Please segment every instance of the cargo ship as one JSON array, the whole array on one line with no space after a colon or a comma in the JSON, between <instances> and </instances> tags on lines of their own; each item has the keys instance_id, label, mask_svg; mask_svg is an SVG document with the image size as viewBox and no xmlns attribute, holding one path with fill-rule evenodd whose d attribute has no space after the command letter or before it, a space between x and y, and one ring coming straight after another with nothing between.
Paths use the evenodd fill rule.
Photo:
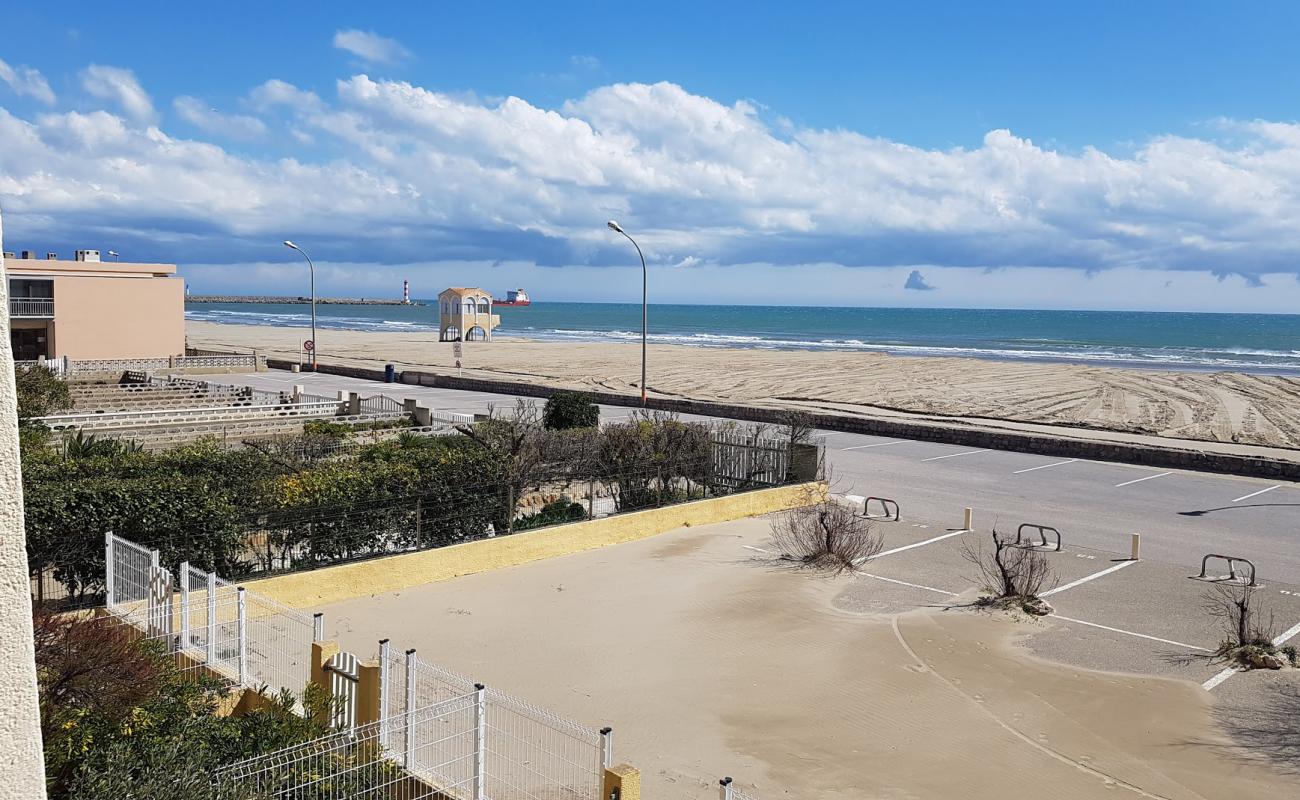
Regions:
<instances>
[{"instance_id":1,"label":"cargo ship","mask_svg":"<svg viewBox=\"0 0 1300 800\"><path fill-rule=\"evenodd\" d=\"M506 299L493 299L493 306L529 306L531 302L526 292L521 288L507 292Z\"/></svg>"}]
</instances>

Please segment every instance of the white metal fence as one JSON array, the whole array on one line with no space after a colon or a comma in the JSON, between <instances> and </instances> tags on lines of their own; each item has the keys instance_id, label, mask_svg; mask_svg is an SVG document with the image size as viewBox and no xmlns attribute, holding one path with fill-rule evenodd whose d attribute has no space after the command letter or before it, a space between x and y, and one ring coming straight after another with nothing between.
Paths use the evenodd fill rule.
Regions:
<instances>
[{"instance_id":1,"label":"white metal fence","mask_svg":"<svg viewBox=\"0 0 1300 800\"><path fill-rule=\"evenodd\" d=\"M353 800L357 798L400 798L407 800L443 800L447 798L487 800L481 785L474 782L484 719L481 709L480 692L471 692L395 716L231 765L217 774L217 782L234 790L235 796L266 797L288 800ZM447 776L460 776L453 782Z\"/></svg>"},{"instance_id":2,"label":"white metal fence","mask_svg":"<svg viewBox=\"0 0 1300 800\"><path fill-rule=\"evenodd\" d=\"M735 788L730 777L725 777L719 781L720 787L719 796L721 800L757 800L756 796L742 792Z\"/></svg>"},{"instance_id":3,"label":"white metal fence","mask_svg":"<svg viewBox=\"0 0 1300 800\"><path fill-rule=\"evenodd\" d=\"M310 616L223 580L214 573L195 570L186 562L180 565L174 586L171 573L159 564L159 553L109 533L106 537L106 606L113 615L142 631L146 636L164 641L169 651L182 656L186 669L204 669L235 684L250 688L287 689L298 696L310 679L311 644L322 635L321 615Z\"/></svg>"},{"instance_id":4,"label":"white metal fence","mask_svg":"<svg viewBox=\"0 0 1300 800\"><path fill-rule=\"evenodd\" d=\"M406 729L390 726L383 731L383 742L411 770L451 789L469 785L480 787L476 793L464 796L505 800L593 800L600 797L604 770L612 761L611 733L609 728L597 730L554 714L501 691L482 687L468 678L418 658L414 649L398 655L386 641L380 643L380 704L382 719L412 722L411 711L430 707L472 695L481 718L477 728L475 758L468 760L439 760L435 763L424 761L428 735L417 727Z\"/></svg>"}]
</instances>

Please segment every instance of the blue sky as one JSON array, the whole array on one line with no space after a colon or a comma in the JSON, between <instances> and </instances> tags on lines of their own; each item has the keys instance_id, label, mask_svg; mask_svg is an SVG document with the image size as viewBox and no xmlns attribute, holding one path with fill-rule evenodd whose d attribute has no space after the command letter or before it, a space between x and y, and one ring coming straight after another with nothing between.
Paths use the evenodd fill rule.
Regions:
<instances>
[{"instance_id":1,"label":"blue sky","mask_svg":"<svg viewBox=\"0 0 1300 800\"><path fill-rule=\"evenodd\" d=\"M302 276L279 239L298 239L323 266L327 293L387 292L405 276L425 295L446 283L485 282L496 292L520 283L549 299L621 300L632 285L626 246L603 230L604 219L616 215L644 244L665 301L704 301L728 289L747 302L836 302L865 295L885 304L1291 310L1300 296L1300 171L1298 5L1291 3L622 4L137 4L0 2L8 36L0 44L0 205L5 211L6 248L67 251L82 245L181 264L196 291L296 291Z\"/></svg>"}]
</instances>

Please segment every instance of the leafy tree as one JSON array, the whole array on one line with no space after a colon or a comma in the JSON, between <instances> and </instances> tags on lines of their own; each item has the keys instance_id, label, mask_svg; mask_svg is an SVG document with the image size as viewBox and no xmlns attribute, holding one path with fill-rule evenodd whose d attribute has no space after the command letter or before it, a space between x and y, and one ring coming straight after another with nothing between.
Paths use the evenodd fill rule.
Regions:
<instances>
[{"instance_id":1,"label":"leafy tree","mask_svg":"<svg viewBox=\"0 0 1300 800\"><path fill-rule=\"evenodd\" d=\"M543 413L543 426L548 429L559 430L577 428L589 428L599 426L599 409L588 394L580 392L560 391L552 395L546 402Z\"/></svg>"},{"instance_id":2,"label":"leafy tree","mask_svg":"<svg viewBox=\"0 0 1300 800\"><path fill-rule=\"evenodd\" d=\"M72 401L67 384L48 369L40 366L24 366L15 368L18 414L19 421L42 416L72 407Z\"/></svg>"}]
</instances>

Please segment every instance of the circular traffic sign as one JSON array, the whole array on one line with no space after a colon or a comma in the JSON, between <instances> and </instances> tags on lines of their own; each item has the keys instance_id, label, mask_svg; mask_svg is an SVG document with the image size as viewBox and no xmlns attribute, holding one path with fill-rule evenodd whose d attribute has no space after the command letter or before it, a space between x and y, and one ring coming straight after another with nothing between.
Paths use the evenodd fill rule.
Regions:
<instances>
[{"instance_id":1,"label":"circular traffic sign","mask_svg":"<svg viewBox=\"0 0 1300 800\"><path fill-rule=\"evenodd\" d=\"M314 340L306 340L303 344L303 348L307 351L311 351L314 350Z\"/></svg>"}]
</instances>

